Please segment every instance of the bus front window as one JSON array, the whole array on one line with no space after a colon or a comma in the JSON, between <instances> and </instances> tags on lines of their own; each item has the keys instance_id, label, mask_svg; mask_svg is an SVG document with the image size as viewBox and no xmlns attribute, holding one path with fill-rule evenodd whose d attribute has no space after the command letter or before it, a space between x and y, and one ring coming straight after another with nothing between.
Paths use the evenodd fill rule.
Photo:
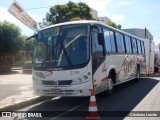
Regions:
<instances>
[{"instance_id":1,"label":"bus front window","mask_svg":"<svg viewBox=\"0 0 160 120\"><path fill-rule=\"evenodd\" d=\"M49 28L41 31L38 34L37 43L36 41L33 59L33 69L37 69L39 70L44 69L48 69L48 68L52 69L59 68L66 69L64 68L69 69L77 67L81 67L85 65L89 60L89 42L88 29L88 25L68 25L64 26L61 26Z\"/></svg>"}]
</instances>

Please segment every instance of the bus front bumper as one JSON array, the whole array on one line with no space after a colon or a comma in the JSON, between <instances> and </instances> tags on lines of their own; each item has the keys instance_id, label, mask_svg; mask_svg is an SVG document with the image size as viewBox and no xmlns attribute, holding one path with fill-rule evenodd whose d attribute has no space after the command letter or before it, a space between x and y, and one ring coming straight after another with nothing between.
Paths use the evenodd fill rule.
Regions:
<instances>
[{"instance_id":1,"label":"bus front bumper","mask_svg":"<svg viewBox=\"0 0 160 120\"><path fill-rule=\"evenodd\" d=\"M90 96L91 93L89 89L77 90L66 89L54 88L47 88L43 89L37 88L38 89L34 89L35 94L39 96Z\"/></svg>"}]
</instances>

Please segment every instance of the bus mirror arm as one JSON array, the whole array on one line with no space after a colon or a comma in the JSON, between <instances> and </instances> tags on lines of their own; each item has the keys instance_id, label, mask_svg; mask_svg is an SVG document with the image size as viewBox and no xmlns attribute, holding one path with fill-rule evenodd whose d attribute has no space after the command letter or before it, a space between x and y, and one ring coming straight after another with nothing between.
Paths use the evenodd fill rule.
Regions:
<instances>
[{"instance_id":1,"label":"bus mirror arm","mask_svg":"<svg viewBox=\"0 0 160 120\"><path fill-rule=\"evenodd\" d=\"M36 38L37 36L37 34L33 35L27 38L26 41L25 47L25 51L29 52L30 47L29 49L29 43L27 43L31 40L34 40L31 38Z\"/></svg>"},{"instance_id":2,"label":"bus mirror arm","mask_svg":"<svg viewBox=\"0 0 160 120\"><path fill-rule=\"evenodd\" d=\"M29 43L27 42L33 39L31 38L35 38L39 35L36 34L34 35L33 35L29 37L26 39L26 43Z\"/></svg>"},{"instance_id":3,"label":"bus mirror arm","mask_svg":"<svg viewBox=\"0 0 160 120\"><path fill-rule=\"evenodd\" d=\"M104 43L104 37L103 33L98 33L98 41L99 45L103 45Z\"/></svg>"}]
</instances>

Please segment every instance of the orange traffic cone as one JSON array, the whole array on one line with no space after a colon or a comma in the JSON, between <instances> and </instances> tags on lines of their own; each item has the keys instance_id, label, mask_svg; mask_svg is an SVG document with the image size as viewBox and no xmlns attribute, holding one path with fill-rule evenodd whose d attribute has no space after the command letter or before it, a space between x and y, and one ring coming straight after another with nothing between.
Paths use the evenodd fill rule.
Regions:
<instances>
[{"instance_id":1,"label":"orange traffic cone","mask_svg":"<svg viewBox=\"0 0 160 120\"><path fill-rule=\"evenodd\" d=\"M147 76L147 71L145 70L143 74L145 75L143 76Z\"/></svg>"},{"instance_id":2,"label":"orange traffic cone","mask_svg":"<svg viewBox=\"0 0 160 120\"><path fill-rule=\"evenodd\" d=\"M87 117L87 120L100 120L100 118L97 108L96 101L94 88L93 90L92 88L91 93L90 101L89 105L89 109Z\"/></svg>"},{"instance_id":3,"label":"orange traffic cone","mask_svg":"<svg viewBox=\"0 0 160 120\"><path fill-rule=\"evenodd\" d=\"M150 76L153 76L153 73L152 68L151 66L150 72Z\"/></svg>"}]
</instances>

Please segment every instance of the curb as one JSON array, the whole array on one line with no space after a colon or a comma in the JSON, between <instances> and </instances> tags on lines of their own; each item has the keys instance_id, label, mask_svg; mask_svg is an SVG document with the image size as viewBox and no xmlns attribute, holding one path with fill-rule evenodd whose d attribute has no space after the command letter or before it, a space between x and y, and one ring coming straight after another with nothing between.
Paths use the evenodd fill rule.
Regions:
<instances>
[{"instance_id":1,"label":"curb","mask_svg":"<svg viewBox=\"0 0 160 120\"><path fill-rule=\"evenodd\" d=\"M35 104L41 102L45 100L51 99L52 97L41 96L37 96L23 101L16 102L12 104L8 105L6 105L0 108L0 111L14 111L20 109L21 109L30 105Z\"/></svg>"},{"instance_id":2,"label":"curb","mask_svg":"<svg viewBox=\"0 0 160 120\"><path fill-rule=\"evenodd\" d=\"M12 67L11 70L23 70L23 67Z\"/></svg>"},{"instance_id":3,"label":"curb","mask_svg":"<svg viewBox=\"0 0 160 120\"><path fill-rule=\"evenodd\" d=\"M154 75L152 76L149 75L145 76L140 76L143 77L152 77L150 78L155 77L160 77L160 75Z\"/></svg>"},{"instance_id":4,"label":"curb","mask_svg":"<svg viewBox=\"0 0 160 120\"><path fill-rule=\"evenodd\" d=\"M32 74L32 69L21 69L23 70L23 74Z\"/></svg>"}]
</instances>

